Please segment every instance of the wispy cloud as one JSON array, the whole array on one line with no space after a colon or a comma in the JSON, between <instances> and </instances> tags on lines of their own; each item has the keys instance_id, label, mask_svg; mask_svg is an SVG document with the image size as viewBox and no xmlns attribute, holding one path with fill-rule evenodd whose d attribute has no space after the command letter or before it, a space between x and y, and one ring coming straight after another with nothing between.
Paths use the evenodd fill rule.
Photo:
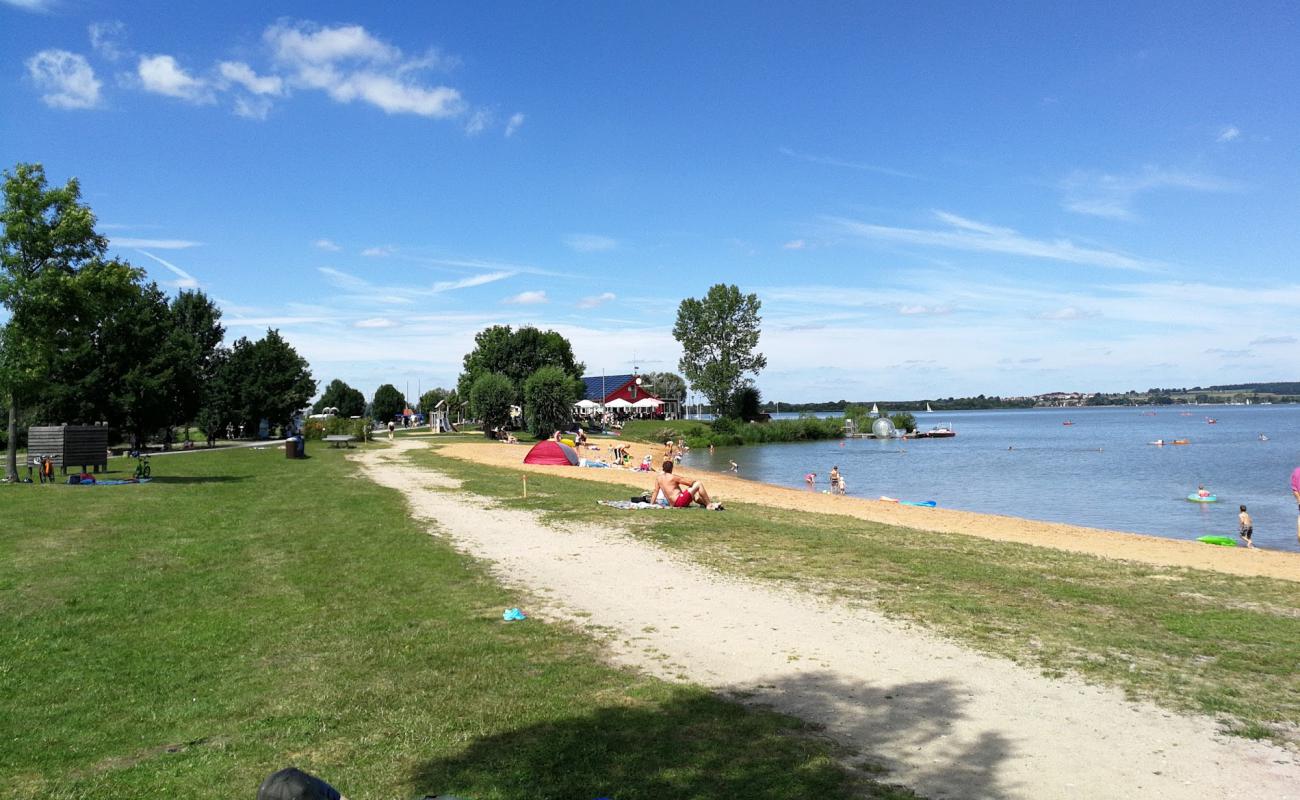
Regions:
<instances>
[{"instance_id":1,"label":"wispy cloud","mask_svg":"<svg viewBox=\"0 0 1300 800\"><path fill-rule=\"evenodd\" d=\"M585 253L609 251L617 248L618 244L617 240L606 236L590 234L571 234L565 237L564 242L569 248L577 252Z\"/></svg>"},{"instance_id":2,"label":"wispy cloud","mask_svg":"<svg viewBox=\"0 0 1300 800\"><path fill-rule=\"evenodd\" d=\"M2 2L10 6L27 11L38 12L46 12L52 10L56 4L56 0L0 0Z\"/></svg>"},{"instance_id":3,"label":"wispy cloud","mask_svg":"<svg viewBox=\"0 0 1300 800\"><path fill-rule=\"evenodd\" d=\"M1036 315L1036 319L1051 321L1074 321L1096 316L1095 312L1085 311L1073 306L1067 306L1065 307L1043 312Z\"/></svg>"},{"instance_id":4,"label":"wispy cloud","mask_svg":"<svg viewBox=\"0 0 1300 800\"><path fill-rule=\"evenodd\" d=\"M1289 335L1283 335L1279 336L1268 336L1256 338L1249 343L1251 346L1272 345L1289 345L1297 343L1297 337Z\"/></svg>"},{"instance_id":5,"label":"wispy cloud","mask_svg":"<svg viewBox=\"0 0 1300 800\"><path fill-rule=\"evenodd\" d=\"M318 249L329 252L338 252L342 250L340 246L328 238L322 238L314 241L313 246Z\"/></svg>"},{"instance_id":6,"label":"wispy cloud","mask_svg":"<svg viewBox=\"0 0 1300 800\"><path fill-rule=\"evenodd\" d=\"M160 257L141 249L137 249L138 252L155 261L176 275L178 280L164 283L179 289L197 289L200 285L198 280L184 270L172 263Z\"/></svg>"},{"instance_id":7,"label":"wispy cloud","mask_svg":"<svg viewBox=\"0 0 1300 800\"><path fill-rule=\"evenodd\" d=\"M837 217L826 218L841 232L864 239L974 252L998 253L1028 258L1127 270L1150 271L1160 267L1157 263L1133 257L1119 252L1080 246L1064 239L1047 241L1029 238L1012 229L973 221L948 212L936 211L935 216L951 228L946 230L916 229L875 225Z\"/></svg>"},{"instance_id":8,"label":"wispy cloud","mask_svg":"<svg viewBox=\"0 0 1300 800\"><path fill-rule=\"evenodd\" d=\"M612 301L616 299L616 295L611 292L605 292L599 295L581 298L577 303L577 307L581 309L588 309L595 308Z\"/></svg>"},{"instance_id":9,"label":"wispy cloud","mask_svg":"<svg viewBox=\"0 0 1300 800\"><path fill-rule=\"evenodd\" d=\"M493 114L490 109L480 108L469 113L465 122L465 132L467 136L475 136L483 132L492 122L493 118Z\"/></svg>"},{"instance_id":10,"label":"wispy cloud","mask_svg":"<svg viewBox=\"0 0 1300 800\"><path fill-rule=\"evenodd\" d=\"M62 109L90 109L99 105L101 82L96 77L93 69L84 56L59 49L48 49L39 52L25 62L30 77L37 87L44 92L41 99L49 107Z\"/></svg>"},{"instance_id":11,"label":"wispy cloud","mask_svg":"<svg viewBox=\"0 0 1300 800\"><path fill-rule=\"evenodd\" d=\"M811 163L863 171L915 180L925 180L919 176L903 171L877 165L830 157L803 153L787 147L780 147L779 152L789 157Z\"/></svg>"},{"instance_id":12,"label":"wispy cloud","mask_svg":"<svg viewBox=\"0 0 1300 800\"><path fill-rule=\"evenodd\" d=\"M359 320L354 323L354 327L365 329L379 329L396 327L399 324L392 319L381 317L370 318Z\"/></svg>"},{"instance_id":13,"label":"wispy cloud","mask_svg":"<svg viewBox=\"0 0 1300 800\"><path fill-rule=\"evenodd\" d=\"M526 291L503 299L501 303L513 305L534 305L547 303L548 299L545 291Z\"/></svg>"},{"instance_id":14,"label":"wispy cloud","mask_svg":"<svg viewBox=\"0 0 1300 800\"><path fill-rule=\"evenodd\" d=\"M1065 209L1077 213L1108 218L1127 220L1134 218L1133 205L1142 194L1169 189L1199 192L1224 192L1238 190L1238 184L1211 176L1147 166L1135 173L1122 174L1076 171L1062 181L1061 186L1064 195L1063 204Z\"/></svg>"},{"instance_id":15,"label":"wispy cloud","mask_svg":"<svg viewBox=\"0 0 1300 800\"><path fill-rule=\"evenodd\" d=\"M1229 125L1222 128L1216 139L1217 142L1224 143L1234 141L1240 137L1241 131L1235 126Z\"/></svg>"},{"instance_id":16,"label":"wispy cloud","mask_svg":"<svg viewBox=\"0 0 1300 800\"><path fill-rule=\"evenodd\" d=\"M123 237L111 237L110 241L113 246L128 248L143 248L169 250L177 250L193 248L203 244L197 241L174 239L158 239Z\"/></svg>"},{"instance_id":17,"label":"wispy cloud","mask_svg":"<svg viewBox=\"0 0 1300 800\"><path fill-rule=\"evenodd\" d=\"M794 240L788 241L782 245L783 249L790 250L802 250L807 248L807 242L803 239L796 239Z\"/></svg>"},{"instance_id":18,"label":"wispy cloud","mask_svg":"<svg viewBox=\"0 0 1300 800\"><path fill-rule=\"evenodd\" d=\"M431 290L438 293L488 284L513 277L517 273L512 271L501 271L473 276L452 281L441 281L434 284Z\"/></svg>"},{"instance_id":19,"label":"wispy cloud","mask_svg":"<svg viewBox=\"0 0 1300 800\"><path fill-rule=\"evenodd\" d=\"M525 114L521 112L517 112L512 114L507 123L504 134L506 138L512 137L520 128L524 124L525 118Z\"/></svg>"},{"instance_id":20,"label":"wispy cloud","mask_svg":"<svg viewBox=\"0 0 1300 800\"><path fill-rule=\"evenodd\" d=\"M226 61L218 63L218 71L223 81L228 85L235 85L254 95L261 95L280 96L285 92L284 81L279 75L259 75L247 64L242 62Z\"/></svg>"},{"instance_id":21,"label":"wispy cloud","mask_svg":"<svg viewBox=\"0 0 1300 800\"><path fill-rule=\"evenodd\" d=\"M901 305L898 309L898 314L906 316L935 315L944 315L952 313L952 309L947 306L940 306L916 304Z\"/></svg>"},{"instance_id":22,"label":"wispy cloud","mask_svg":"<svg viewBox=\"0 0 1300 800\"><path fill-rule=\"evenodd\" d=\"M88 26L88 35L93 50L103 58L109 61L117 61L129 54L122 43L125 32L125 25L120 21L91 22Z\"/></svg>"},{"instance_id":23,"label":"wispy cloud","mask_svg":"<svg viewBox=\"0 0 1300 800\"><path fill-rule=\"evenodd\" d=\"M1254 357L1253 351L1246 349L1231 349L1214 347L1205 349L1203 352L1208 355L1215 355L1225 359L1235 359L1250 358Z\"/></svg>"},{"instance_id":24,"label":"wispy cloud","mask_svg":"<svg viewBox=\"0 0 1300 800\"><path fill-rule=\"evenodd\" d=\"M215 99L207 81L190 75L176 60L172 55L141 56L137 66L137 75L143 88L149 92L184 100L196 104L212 103Z\"/></svg>"},{"instance_id":25,"label":"wispy cloud","mask_svg":"<svg viewBox=\"0 0 1300 800\"><path fill-rule=\"evenodd\" d=\"M387 257L392 255L397 252L397 248L392 245L382 245L369 247L362 250L361 255L368 257Z\"/></svg>"}]
</instances>

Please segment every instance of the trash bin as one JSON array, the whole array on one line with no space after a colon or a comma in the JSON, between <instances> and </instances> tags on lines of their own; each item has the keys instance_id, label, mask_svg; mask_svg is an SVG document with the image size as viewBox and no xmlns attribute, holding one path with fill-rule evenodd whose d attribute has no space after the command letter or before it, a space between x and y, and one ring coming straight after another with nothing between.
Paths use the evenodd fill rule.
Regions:
<instances>
[{"instance_id":1,"label":"trash bin","mask_svg":"<svg viewBox=\"0 0 1300 800\"><path fill-rule=\"evenodd\" d=\"M290 459L294 459L298 457L298 451L296 439L290 438L284 441L286 458Z\"/></svg>"}]
</instances>

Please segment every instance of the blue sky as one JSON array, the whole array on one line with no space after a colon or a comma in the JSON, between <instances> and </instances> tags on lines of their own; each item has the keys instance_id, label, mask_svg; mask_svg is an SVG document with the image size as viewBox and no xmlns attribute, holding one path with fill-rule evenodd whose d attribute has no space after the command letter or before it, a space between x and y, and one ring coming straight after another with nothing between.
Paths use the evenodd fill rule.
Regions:
<instances>
[{"instance_id":1,"label":"blue sky","mask_svg":"<svg viewBox=\"0 0 1300 800\"><path fill-rule=\"evenodd\" d=\"M452 384L475 332L490 324L533 324L565 332L591 373L675 368L681 351L670 335L678 303L718 282L735 283L763 299L764 397L792 401L1107 390L1297 378L1300 145L1300 17L1288 3L1234 5L1165 3L1079 9L1078 4L430 4L110 3L103 0L0 0L0 162L41 161L54 182L77 176L115 251L172 288L199 286L220 302L232 338L276 327L310 360L319 381L340 377L369 394L382 381L412 388Z\"/></svg>"}]
</instances>

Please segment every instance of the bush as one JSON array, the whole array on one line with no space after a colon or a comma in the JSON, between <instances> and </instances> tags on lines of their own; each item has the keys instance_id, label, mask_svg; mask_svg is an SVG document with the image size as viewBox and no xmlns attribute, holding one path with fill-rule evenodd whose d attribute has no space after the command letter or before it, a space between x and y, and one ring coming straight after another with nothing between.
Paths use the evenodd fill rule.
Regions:
<instances>
[{"instance_id":1,"label":"bush","mask_svg":"<svg viewBox=\"0 0 1300 800\"><path fill-rule=\"evenodd\" d=\"M341 416L333 416L322 419L307 419L302 428L303 437L307 439L318 440L327 435L352 435L363 441L366 439L367 421L360 419L352 419Z\"/></svg>"},{"instance_id":2,"label":"bush","mask_svg":"<svg viewBox=\"0 0 1300 800\"><path fill-rule=\"evenodd\" d=\"M913 415L907 412L901 412L890 416L889 419L897 430L911 432L916 430L916 421Z\"/></svg>"},{"instance_id":3,"label":"bush","mask_svg":"<svg viewBox=\"0 0 1300 800\"><path fill-rule=\"evenodd\" d=\"M681 434L676 428L670 427L664 427L657 430L652 437L654 442L663 442L672 441L677 442L683 438Z\"/></svg>"},{"instance_id":4,"label":"bush","mask_svg":"<svg viewBox=\"0 0 1300 800\"><path fill-rule=\"evenodd\" d=\"M575 382L562 368L554 366L546 366L538 369L527 378L524 384L525 407L530 431L540 439L548 437L554 430L567 428L573 417L573 403L577 400Z\"/></svg>"}]
</instances>

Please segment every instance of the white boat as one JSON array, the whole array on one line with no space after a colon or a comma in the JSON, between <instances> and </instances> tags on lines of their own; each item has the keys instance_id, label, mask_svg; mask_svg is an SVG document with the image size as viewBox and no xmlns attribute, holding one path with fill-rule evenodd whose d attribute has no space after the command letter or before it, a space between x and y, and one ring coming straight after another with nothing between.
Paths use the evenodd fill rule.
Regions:
<instances>
[{"instance_id":1,"label":"white boat","mask_svg":"<svg viewBox=\"0 0 1300 800\"><path fill-rule=\"evenodd\" d=\"M873 403L870 413L872 415L878 416L880 412L879 411L877 404Z\"/></svg>"},{"instance_id":2,"label":"white boat","mask_svg":"<svg viewBox=\"0 0 1300 800\"><path fill-rule=\"evenodd\" d=\"M933 413L933 409L931 408L929 403L927 401L925 411L928 413Z\"/></svg>"}]
</instances>

